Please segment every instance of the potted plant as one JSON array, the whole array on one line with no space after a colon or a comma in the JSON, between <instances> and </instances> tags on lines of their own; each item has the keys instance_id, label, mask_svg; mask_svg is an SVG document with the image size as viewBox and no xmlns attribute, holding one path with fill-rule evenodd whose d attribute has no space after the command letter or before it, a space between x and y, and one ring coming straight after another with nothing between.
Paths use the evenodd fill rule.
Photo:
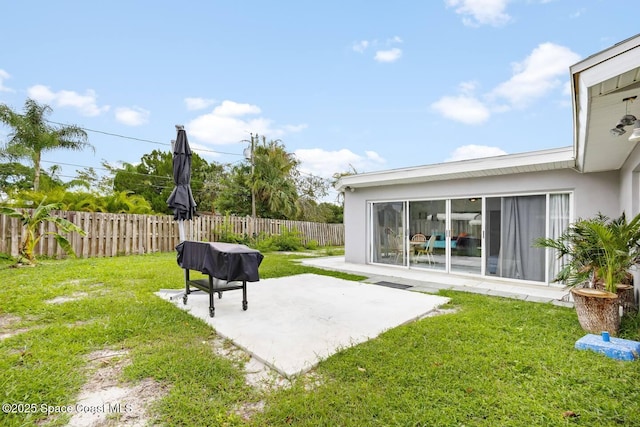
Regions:
<instances>
[{"instance_id":1,"label":"potted plant","mask_svg":"<svg viewBox=\"0 0 640 427\"><path fill-rule=\"evenodd\" d=\"M631 220L627 222L624 212L619 218L610 221L609 226L612 230L620 239L619 243L621 250L627 251L631 258L631 264L636 266L640 261L640 215L638 215ZM622 313L626 315L635 313L637 310L637 304L635 298L633 275L628 270L625 277L618 283L616 291L619 297Z\"/></svg>"},{"instance_id":2,"label":"potted plant","mask_svg":"<svg viewBox=\"0 0 640 427\"><path fill-rule=\"evenodd\" d=\"M612 334L617 334L620 324L620 304L617 292L618 286L627 279L629 268L638 261L638 242L640 238L640 214L628 223L624 214L620 218L612 220L601 214L591 219L580 219L574 223L557 239L538 239L535 245L555 249L559 259L563 259L564 265L555 279L573 287L571 291L580 323L584 330L594 333L606 331Z\"/></svg>"}]
</instances>

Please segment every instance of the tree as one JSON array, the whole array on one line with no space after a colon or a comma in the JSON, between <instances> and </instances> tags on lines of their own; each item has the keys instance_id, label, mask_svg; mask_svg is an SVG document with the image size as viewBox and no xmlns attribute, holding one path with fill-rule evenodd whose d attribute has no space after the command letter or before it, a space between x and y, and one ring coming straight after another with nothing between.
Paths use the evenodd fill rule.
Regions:
<instances>
[{"instance_id":1,"label":"tree","mask_svg":"<svg viewBox=\"0 0 640 427\"><path fill-rule=\"evenodd\" d=\"M327 195L328 181L323 178L309 174L299 173L296 182L298 197L296 201L297 213L297 219L303 221L326 222L325 212L317 201Z\"/></svg>"},{"instance_id":2,"label":"tree","mask_svg":"<svg viewBox=\"0 0 640 427\"><path fill-rule=\"evenodd\" d=\"M280 219L293 219L313 221L322 221L327 210L319 208L317 200L327 194L327 181L321 178L299 172L299 162L293 154L288 152L280 140L267 140L265 136L252 135L253 154L250 162L232 166L225 175L222 181L223 185L216 200L216 210L238 215L251 215L251 206L252 192L255 196L257 216Z\"/></svg>"},{"instance_id":3,"label":"tree","mask_svg":"<svg viewBox=\"0 0 640 427\"><path fill-rule=\"evenodd\" d=\"M12 217L19 218L23 225L24 229L23 239L19 251L20 256L18 262L24 259L30 264L35 264L35 260L34 249L41 237L47 234L52 235L63 250L67 253L75 256L72 246L66 238L59 232L76 232L84 236L86 232L71 222L63 218L51 214L51 211L61 208L57 203L45 204L43 200L34 210L22 209L18 209L7 207L0 207L0 214L6 215ZM43 233L40 232L40 225L47 222L55 224L57 231L47 231Z\"/></svg>"},{"instance_id":4,"label":"tree","mask_svg":"<svg viewBox=\"0 0 640 427\"><path fill-rule=\"evenodd\" d=\"M348 176L355 175L359 173L351 163L349 166L350 169L347 171L334 173L330 182L331 186L335 188L335 187L342 177ZM337 202L344 204L344 192L339 192L337 198Z\"/></svg>"},{"instance_id":5,"label":"tree","mask_svg":"<svg viewBox=\"0 0 640 427\"><path fill-rule=\"evenodd\" d=\"M32 188L35 174L33 167L25 165L20 162L13 162L0 163L0 191L5 194L11 195L18 191L28 190ZM56 176L51 169L48 171L41 171L39 189L43 192L47 192L52 191L58 188L64 188L65 184Z\"/></svg>"},{"instance_id":6,"label":"tree","mask_svg":"<svg viewBox=\"0 0 640 427\"><path fill-rule=\"evenodd\" d=\"M151 207L147 200L143 197L139 195L124 191L102 195L91 192L81 191L68 191L63 187L58 187L47 192L28 190L24 190L13 193L11 197L12 202L12 206L21 207L25 207L37 203L42 203L45 199L52 203L56 203L60 209L68 211L99 212L119 213L142 214L148 214L152 213Z\"/></svg>"},{"instance_id":7,"label":"tree","mask_svg":"<svg viewBox=\"0 0 640 427\"><path fill-rule=\"evenodd\" d=\"M272 140L268 141L263 136L261 144L257 135L252 135L253 157L253 169L250 163L245 163L233 166L224 179L224 185L216 201L217 210L239 215L251 215L251 208L252 192L255 197L256 207L256 215L260 217L283 219L294 219L298 211L297 201L299 197L296 186L297 170L298 162L292 154L287 152L279 140Z\"/></svg>"},{"instance_id":8,"label":"tree","mask_svg":"<svg viewBox=\"0 0 640 427\"><path fill-rule=\"evenodd\" d=\"M34 173L33 168L22 164L18 162L8 162L4 163L0 163L0 188L3 193L9 193L16 190L29 189L32 187Z\"/></svg>"},{"instance_id":9,"label":"tree","mask_svg":"<svg viewBox=\"0 0 640 427\"><path fill-rule=\"evenodd\" d=\"M31 160L34 168L33 189L37 191L40 185L41 165L41 157L43 152L60 149L79 150L94 147L87 142L87 133L79 127L74 125L66 125L55 127L49 124L45 117L53 111L48 105L41 105L31 99L25 101L24 114L17 113L5 104L0 104L0 121L12 129L9 135L10 139L0 151L4 156L14 159L26 158Z\"/></svg>"},{"instance_id":10,"label":"tree","mask_svg":"<svg viewBox=\"0 0 640 427\"><path fill-rule=\"evenodd\" d=\"M330 223L339 223L339 224L343 223L343 211L344 209L342 205L338 205L331 203L324 202L319 205L319 209L323 212L323 216L324 218L323 222Z\"/></svg>"},{"instance_id":11,"label":"tree","mask_svg":"<svg viewBox=\"0 0 640 427\"><path fill-rule=\"evenodd\" d=\"M194 198L200 211L207 211L213 213L217 211L216 200L218 196L223 190L223 181L226 175L226 167L222 164L212 162L205 168L197 170L194 176L197 183L202 182L202 186L196 186L195 191L192 187Z\"/></svg>"},{"instance_id":12,"label":"tree","mask_svg":"<svg viewBox=\"0 0 640 427\"><path fill-rule=\"evenodd\" d=\"M294 217L297 212L296 202L298 198L296 179L298 175L297 167L299 163L293 154L287 152L283 144L278 140L266 141L266 137L262 136L262 144L257 144L253 153L254 171L252 179L252 186L256 196L256 201L262 204L263 215L270 218L281 218L285 219Z\"/></svg>"},{"instance_id":13,"label":"tree","mask_svg":"<svg viewBox=\"0 0 640 427\"><path fill-rule=\"evenodd\" d=\"M251 214L251 172L250 167L247 163L231 166L227 173L223 175L221 189L215 201L215 208L217 212L226 213L242 216L247 216ZM258 213L262 211L257 209Z\"/></svg>"},{"instance_id":14,"label":"tree","mask_svg":"<svg viewBox=\"0 0 640 427\"><path fill-rule=\"evenodd\" d=\"M148 201L155 212L170 214L172 212L168 207L166 202L174 187L173 176L173 157L171 152L167 151L154 150L150 153L143 155L139 164L135 165L124 163L122 168L113 170L115 174L113 184L114 191L119 192L123 191L135 193L143 197ZM191 189L199 211L213 211L213 199L217 196L217 191L208 192L215 189L224 170L223 166L214 162L210 164L196 153L192 153Z\"/></svg>"},{"instance_id":15,"label":"tree","mask_svg":"<svg viewBox=\"0 0 640 427\"><path fill-rule=\"evenodd\" d=\"M153 211L156 212L170 214L166 201L170 194L173 188L172 171L172 157L171 153L154 150L149 154L145 154L141 159L140 163L135 165L127 163L123 163L122 167L115 173L113 188L114 192L130 192L141 196L149 202Z\"/></svg>"}]
</instances>

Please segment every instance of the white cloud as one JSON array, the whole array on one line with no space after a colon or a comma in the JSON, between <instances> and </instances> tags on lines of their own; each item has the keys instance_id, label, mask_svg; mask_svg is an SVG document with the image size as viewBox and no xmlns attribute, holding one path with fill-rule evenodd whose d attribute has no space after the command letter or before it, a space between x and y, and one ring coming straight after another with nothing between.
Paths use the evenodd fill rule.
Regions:
<instances>
[{"instance_id":1,"label":"white cloud","mask_svg":"<svg viewBox=\"0 0 640 427\"><path fill-rule=\"evenodd\" d=\"M116 120L121 123L130 126L139 126L147 123L150 116L150 111L146 110L139 107L121 107L117 108L115 112Z\"/></svg>"},{"instance_id":2,"label":"white cloud","mask_svg":"<svg viewBox=\"0 0 640 427\"><path fill-rule=\"evenodd\" d=\"M496 26L501 26L509 22L512 18L505 12L506 7L510 0L445 0L445 4L449 7L454 7L456 13L463 16L463 21L464 25L471 26L487 25Z\"/></svg>"},{"instance_id":3,"label":"white cloud","mask_svg":"<svg viewBox=\"0 0 640 427\"><path fill-rule=\"evenodd\" d=\"M237 116L241 116L249 114L257 114L261 113L261 109L255 105L243 103L237 103L233 101L225 100L222 104L218 106L214 109L213 113L222 116L226 116L230 117Z\"/></svg>"},{"instance_id":4,"label":"white cloud","mask_svg":"<svg viewBox=\"0 0 640 427\"><path fill-rule=\"evenodd\" d=\"M455 149L445 161L457 161L471 159L475 159L479 158L503 155L507 154L505 151L497 147L486 146L482 145L476 145L472 144L470 145L460 146Z\"/></svg>"},{"instance_id":5,"label":"white cloud","mask_svg":"<svg viewBox=\"0 0 640 427\"><path fill-rule=\"evenodd\" d=\"M480 97L473 94L477 87L477 82L461 82L458 88L459 96L444 96L432 104L432 108L446 118L467 124L481 124L489 120L491 114L506 112L515 109L523 109L539 98L546 96L555 89L566 98L570 92L570 87L567 81L569 67L580 59L579 55L565 47L551 43L543 43L538 46L521 62L512 64L513 75L510 79L498 85L486 94Z\"/></svg>"},{"instance_id":6,"label":"white cloud","mask_svg":"<svg viewBox=\"0 0 640 427\"><path fill-rule=\"evenodd\" d=\"M492 91L491 96L505 99L515 108L524 107L534 100L546 95L552 90L562 86L564 80L568 78L569 67L577 62L581 57L573 52L569 48L551 43L543 43L536 47L524 61L512 65L513 75L509 80L499 85Z\"/></svg>"},{"instance_id":7,"label":"white cloud","mask_svg":"<svg viewBox=\"0 0 640 427\"><path fill-rule=\"evenodd\" d=\"M199 110L204 109L216 103L216 101L212 99L208 99L196 97L188 97L184 99L184 101L186 106L188 110L192 111L193 110Z\"/></svg>"},{"instance_id":8,"label":"white cloud","mask_svg":"<svg viewBox=\"0 0 640 427\"><path fill-rule=\"evenodd\" d=\"M357 52L359 53L363 53L367 48L369 45L369 41L365 40L361 40L361 41L356 42L352 45L352 49Z\"/></svg>"},{"instance_id":9,"label":"white cloud","mask_svg":"<svg viewBox=\"0 0 640 427\"><path fill-rule=\"evenodd\" d=\"M363 53L370 47L377 49L374 56L374 60L381 62L396 62L402 55L402 50L391 46L403 43L402 37L394 36L383 41L373 40L364 40L358 41L352 44L352 50L359 53Z\"/></svg>"},{"instance_id":10,"label":"white cloud","mask_svg":"<svg viewBox=\"0 0 640 427\"><path fill-rule=\"evenodd\" d=\"M456 96L444 96L430 106L437 111L443 116L452 120L471 125L481 124L485 122L489 119L491 114L489 108L472 95L463 94Z\"/></svg>"},{"instance_id":11,"label":"white cloud","mask_svg":"<svg viewBox=\"0 0 640 427\"><path fill-rule=\"evenodd\" d=\"M255 105L225 100L211 112L195 118L185 125L190 135L204 142L212 144L229 144L238 143L249 139L251 133L263 135L270 139L277 139L287 134L301 131L306 128L306 124L276 126L272 120L262 117L246 117L261 114L261 109Z\"/></svg>"},{"instance_id":12,"label":"white cloud","mask_svg":"<svg viewBox=\"0 0 640 427\"><path fill-rule=\"evenodd\" d=\"M9 88L4 85L4 80L6 80L10 78L11 77L9 73L2 69L0 69L0 92L4 91L5 92L13 92L13 90Z\"/></svg>"},{"instance_id":13,"label":"white cloud","mask_svg":"<svg viewBox=\"0 0 640 427\"><path fill-rule=\"evenodd\" d=\"M39 102L60 107L69 107L77 109L80 114L91 117L99 115L109 110L109 106L98 107L97 102L97 97L96 92L90 89L86 91L84 95L78 93L73 91L63 90L56 92L52 91L49 87L42 85L35 85L27 89L28 96L33 99Z\"/></svg>"},{"instance_id":14,"label":"white cloud","mask_svg":"<svg viewBox=\"0 0 640 427\"><path fill-rule=\"evenodd\" d=\"M335 173L350 171L353 167L359 172L363 172L379 167L387 162L374 151L365 151L365 155L360 155L353 152L348 149L343 149L330 151L320 148L314 148L312 149L299 149L294 152L295 156L301 162L300 167L302 171L326 178L330 178Z\"/></svg>"},{"instance_id":15,"label":"white cloud","mask_svg":"<svg viewBox=\"0 0 640 427\"><path fill-rule=\"evenodd\" d=\"M402 55L402 50L398 48L393 48L389 50L380 50L375 53L374 59L379 62L394 62L398 60Z\"/></svg>"}]
</instances>

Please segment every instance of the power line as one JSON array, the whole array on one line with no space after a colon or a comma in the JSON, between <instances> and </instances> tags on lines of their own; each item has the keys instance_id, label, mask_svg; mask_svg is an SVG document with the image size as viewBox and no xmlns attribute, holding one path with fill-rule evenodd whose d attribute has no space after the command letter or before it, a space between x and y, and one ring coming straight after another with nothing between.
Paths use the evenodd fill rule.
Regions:
<instances>
[{"instance_id":1,"label":"power line","mask_svg":"<svg viewBox=\"0 0 640 427\"><path fill-rule=\"evenodd\" d=\"M82 165L70 163L41 160L41 163L46 163L55 165L68 166L83 168L103 170L115 174L119 173L150 178L156 178L160 179L173 180L172 176L153 175L151 174L125 170L126 169L119 169L115 172L109 168L93 166ZM322 177L305 172L299 170L299 173L324 180L329 180L326 178ZM154 188L173 188L173 183L166 186L162 185L153 185ZM71 176L58 174L57 176L73 179L78 178ZM192 184L200 184L201 182L197 180L192 180ZM241 161L237 161L230 164L231 165Z\"/></svg>"},{"instance_id":2,"label":"power line","mask_svg":"<svg viewBox=\"0 0 640 427\"><path fill-rule=\"evenodd\" d=\"M82 165L60 162L55 162L51 161L41 160L42 163L46 163L65 166L69 166L85 168L89 168L103 170L110 172L114 172L108 168L102 167L98 167ZM133 175L146 176L144 177L167 179L169 180L174 179L170 176L166 176L154 175L137 172L129 171L123 169L119 169L115 172L120 174L120 172Z\"/></svg>"},{"instance_id":3,"label":"power line","mask_svg":"<svg viewBox=\"0 0 640 427\"><path fill-rule=\"evenodd\" d=\"M82 127L78 127L85 131L102 134L115 137L137 141L166 146L171 146L171 143L160 142L142 138L128 136L109 132ZM192 148L192 151L201 152L205 152L217 154L222 154L236 156L244 156L244 154L233 153L199 148ZM50 123L62 126L68 126L68 124L47 120L46 121Z\"/></svg>"},{"instance_id":4,"label":"power line","mask_svg":"<svg viewBox=\"0 0 640 427\"><path fill-rule=\"evenodd\" d=\"M149 185L152 187L156 189L162 190L167 189L171 189L174 187L173 184L171 186L157 185ZM56 174L55 177L63 178L76 179L77 177L61 174ZM142 189L142 186L138 185L137 187L129 189L130 190L137 194L140 189Z\"/></svg>"},{"instance_id":5,"label":"power line","mask_svg":"<svg viewBox=\"0 0 640 427\"><path fill-rule=\"evenodd\" d=\"M142 138L128 136L99 130L91 129L79 126L80 129L90 132L97 133L120 138L143 142L154 144L156 145L171 146L171 144ZM207 152L217 154L221 154L244 157L244 153L242 154L218 151L199 148L192 148L192 151L201 152ZM329 180L329 178L325 178L308 172L298 170L300 174L306 175L324 180ZM68 126L68 124L47 120L46 122L62 126ZM90 167L88 166L66 164L70 166L85 167ZM105 168L95 168L98 169L109 170ZM56 163L62 165L66 165L63 163ZM132 173L132 172L123 171L123 172ZM52 164L56 162L48 162ZM147 174L139 174L143 176Z\"/></svg>"}]
</instances>

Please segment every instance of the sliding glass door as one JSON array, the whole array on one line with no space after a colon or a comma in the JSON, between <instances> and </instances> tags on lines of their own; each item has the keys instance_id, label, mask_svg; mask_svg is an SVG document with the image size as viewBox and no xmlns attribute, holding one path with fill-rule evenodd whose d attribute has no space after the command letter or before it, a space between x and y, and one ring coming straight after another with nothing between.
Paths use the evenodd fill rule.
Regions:
<instances>
[{"instance_id":1,"label":"sliding glass door","mask_svg":"<svg viewBox=\"0 0 640 427\"><path fill-rule=\"evenodd\" d=\"M371 256L372 262L377 263L397 265L405 265L406 261L405 225L405 202L383 202L381 203L373 203L371 211L372 215L372 252Z\"/></svg>"},{"instance_id":2,"label":"sliding glass door","mask_svg":"<svg viewBox=\"0 0 640 427\"><path fill-rule=\"evenodd\" d=\"M446 270L447 267L446 262L445 245L446 239L446 200L430 200L428 201L413 201L409 202L409 257L411 267L436 269L437 270Z\"/></svg>"},{"instance_id":3,"label":"sliding glass door","mask_svg":"<svg viewBox=\"0 0 640 427\"><path fill-rule=\"evenodd\" d=\"M570 218L569 207L569 193L557 194L487 198L487 218L486 227L487 233L485 241L486 253L486 274L501 277L543 282L553 279L562 266L562 260L554 260L545 249L536 246L535 241L539 238L547 236L554 238L559 236L568 227Z\"/></svg>"},{"instance_id":4,"label":"sliding glass door","mask_svg":"<svg viewBox=\"0 0 640 427\"><path fill-rule=\"evenodd\" d=\"M460 273L464 273L481 274L482 258L482 197L472 197L461 199L452 199L450 213L450 271Z\"/></svg>"},{"instance_id":5,"label":"sliding glass door","mask_svg":"<svg viewBox=\"0 0 640 427\"><path fill-rule=\"evenodd\" d=\"M435 270L446 272L481 275L547 283L553 279L564 265L562 260L557 260L552 252L535 246L535 241L541 237L558 238L570 223L570 193L548 193L544 194L489 197L483 196L434 200L375 202L371 203L371 245L370 260L374 263Z\"/></svg>"}]
</instances>

